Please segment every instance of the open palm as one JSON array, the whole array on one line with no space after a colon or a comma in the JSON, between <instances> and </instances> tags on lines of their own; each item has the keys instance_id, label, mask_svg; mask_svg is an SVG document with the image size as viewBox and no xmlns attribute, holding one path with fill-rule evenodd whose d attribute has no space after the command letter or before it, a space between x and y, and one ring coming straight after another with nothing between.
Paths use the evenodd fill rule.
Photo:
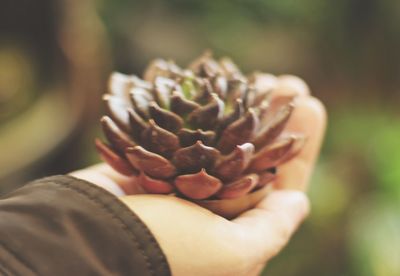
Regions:
<instances>
[{"instance_id":1,"label":"open palm","mask_svg":"<svg viewBox=\"0 0 400 276\"><path fill-rule=\"evenodd\" d=\"M296 100L296 108L287 126L287 130L303 133L308 137L308 141L300 154L292 160L279 168L277 179L274 184L277 189L271 193L254 208L245 212L233 220L226 220L197 205L185 200L171 196L143 194L134 177L128 177L120 175L104 164L97 165L86 169L71 173L74 176L89 181L106 189L118 196L123 202L143 220L158 241L166 256L170 265L173 275L257 275L262 269L266 262L278 253L287 242L300 223L308 213L309 207L308 200L304 193L309 181L321 144L326 123L326 117L324 108L318 100L310 96L307 86L298 78L290 76L283 76L278 78L278 87L275 91L272 99L277 99L294 94L298 96Z\"/></svg>"}]
</instances>

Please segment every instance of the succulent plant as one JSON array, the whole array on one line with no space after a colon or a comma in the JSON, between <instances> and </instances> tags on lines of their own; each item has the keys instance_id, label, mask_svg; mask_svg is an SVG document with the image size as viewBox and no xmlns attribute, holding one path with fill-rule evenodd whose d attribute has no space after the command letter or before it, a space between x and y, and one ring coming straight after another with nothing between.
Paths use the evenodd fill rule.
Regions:
<instances>
[{"instance_id":1,"label":"succulent plant","mask_svg":"<svg viewBox=\"0 0 400 276\"><path fill-rule=\"evenodd\" d=\"M224 216L231 217L255 204L260 198L267 186L275 179L277 167L294 157L301 149L305 140L303 135L284 132L284 128L295 106L292 97L284 97L271 104L270 96L272 89L269 75L256 72L246 77L228 57L216 61L210 53L205 53L190 64L187 69L182 69L172 61L157 59L151 62L145 71L142 79L133 75L113 73L109 81L109 93L104 96L108 114L100 119L108 144L96 139L96 148L104 160L117 171L125 175L136 175L139 183L147 193L164 194L173 194L196 202Z\"/></svg>"}]
</instances>

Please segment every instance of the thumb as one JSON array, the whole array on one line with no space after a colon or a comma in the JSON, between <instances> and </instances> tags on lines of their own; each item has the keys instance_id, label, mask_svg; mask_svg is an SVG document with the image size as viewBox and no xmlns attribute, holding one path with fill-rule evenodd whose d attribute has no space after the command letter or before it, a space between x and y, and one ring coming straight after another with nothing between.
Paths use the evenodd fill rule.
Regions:
<instances>
[{"instance_id":1,"label":"thumb","mask_svg":"<svg viewBox=\"0 0 400 276\"><path fill-rule=\"evenodd\" d=\"M287 243L300 224L309 212L309 202L307 196L302 192L291 190L274 191L254 208L244 213L233 221L241 230L240 238L244 243L243 247L250 251L246 255L257 260L261 263L264 263L278 253Z\"/></svg>"}]
</instances>

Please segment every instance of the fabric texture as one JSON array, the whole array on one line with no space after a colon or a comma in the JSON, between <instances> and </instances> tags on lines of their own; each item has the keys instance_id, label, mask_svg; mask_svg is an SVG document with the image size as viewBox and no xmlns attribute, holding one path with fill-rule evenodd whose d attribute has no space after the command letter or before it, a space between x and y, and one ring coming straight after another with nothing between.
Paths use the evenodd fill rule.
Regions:
<instances>
[{"instance_id":1,"label":"fabric texture","mask_svg":"<svg viewBox=\"0 0 400 276\"><path fill-rule=\"evenodd\" d=\"M0 275L141 275L171 275L170 270L165 256L150 231L133 212L113 195L103 189L85 181L69 176L54 176L35 181L0 198Z\"/></svg>"}]
</instances>

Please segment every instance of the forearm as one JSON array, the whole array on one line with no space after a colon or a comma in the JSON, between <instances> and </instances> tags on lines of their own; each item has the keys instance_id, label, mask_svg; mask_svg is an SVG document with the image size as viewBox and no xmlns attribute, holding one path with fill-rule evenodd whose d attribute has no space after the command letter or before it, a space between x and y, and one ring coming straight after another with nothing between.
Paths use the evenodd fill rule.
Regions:
<instances>
[{"instance_id":1,"label":"forearm","mask_svg":"<svg viewBox=\"0 0 400 276\"><path fill-rule=\"evenodd\" d=\"M170 275L169 268L165 257L154 238L147 228L134 213L130 210L117 198L104 190L84 181L71 177L61 176L42 179L0 198L0 271L6 273L27 275L31 274L48 275L85 275L89 274L104 275Z\"/></svg>"}]
</instances>

